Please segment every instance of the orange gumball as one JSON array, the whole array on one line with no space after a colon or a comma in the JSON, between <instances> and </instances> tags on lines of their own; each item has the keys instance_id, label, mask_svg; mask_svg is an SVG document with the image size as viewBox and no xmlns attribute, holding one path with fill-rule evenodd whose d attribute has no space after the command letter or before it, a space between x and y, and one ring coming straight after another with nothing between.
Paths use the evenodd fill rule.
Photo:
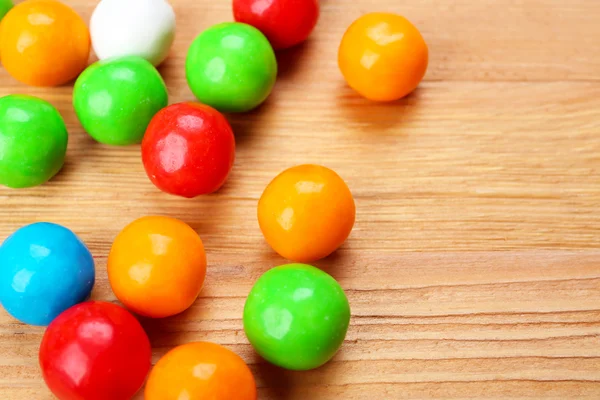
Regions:
<instances>
[{"instance_id":1,"label":"orange gumball","mask_svg":"<svg viewBox=\"0 0 600 400\"><path fill-rule=\"evenodd\" d=\"M206 256L202 241L195 231L185 223L173 218L158 216L150 216L137 219L122 230L113 243L108 260L108 277L113 290L118 299L128 308L138 314L149 317L160 318L178 314L191 306L199 294L206 276Z\"/></svg>"},{"instance_id":2,"label":"orange gumball","mask_svg":"<svg viewBox=\"0 0 600 400\"><path fill-rule=\"evenodd\" d=\"M217 344L205 342L196 342L179 346L170 351L158 361L151 372L145 388L145 400L175 400L190 399L233 400L256 400L257 392L254 378L249 368L239 356L224 347Z\"/></svg>"},{"instance_id":3,"label":"orange gumball","mask_svg":"<svg viewBox=\"0 0 600 400\"><path fill-rule=\"evenodd\" d=\"M55 86L63 84L75 78L87 65L90 49L90 37L88 29L81 17L71 8L57 1L51 0L28 0L17 5L8 12L0 25L0 58L6 70L16 79L26 84L36 86Z\"/></svg>"},{"instance_id":4,"label":"orange gumball","mask_svg":"<svg viewBox=\"0 0 600 400\"><path fill-rule=\"evenodd\" d=\"M428 65L428 48L418 29L402 16L389 13L371 13L358 18L348 29L344 35L339 49L338 58L339 67L344 77L350 86L366 98L377 101L392 101L404 97L416 88L424 76Z\"/></svg>"},{"instance_id":5,"label":"orange gumball","mask_svg":"<svg viewBox=\"0 0 600 400\"><path fill-rule=\"evenodd\" d=\"M281 173L268 185L259 201L258 208L258 219L260 227L266 240L275 251L287 259L298 262L311 262L325 257L334 252L348 237L353 227L355 219L355 204L349 188L339 175L326 167L315 165L300 165L289 169Z\"/></svg>"}]
</instances>

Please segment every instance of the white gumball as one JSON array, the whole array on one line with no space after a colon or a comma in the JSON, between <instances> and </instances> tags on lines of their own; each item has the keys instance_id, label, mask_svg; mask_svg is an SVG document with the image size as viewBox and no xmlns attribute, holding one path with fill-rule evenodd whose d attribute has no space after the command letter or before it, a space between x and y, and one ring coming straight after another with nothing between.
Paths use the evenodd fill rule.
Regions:
<instances>
[{"instance_id":1,"label":"white gumball","mask_svg":"<svg viewBox=\"0 0 600 400\"><path fill-rule=\"evenodd\" d=\"M99 59L103 59L120 56L135 55L144 58L156 66L166 58L175 36L175 16L172 6L165 0L101 0L93 12L90 23L90 31L93 48Z\"/></svg>"}]
</instances>

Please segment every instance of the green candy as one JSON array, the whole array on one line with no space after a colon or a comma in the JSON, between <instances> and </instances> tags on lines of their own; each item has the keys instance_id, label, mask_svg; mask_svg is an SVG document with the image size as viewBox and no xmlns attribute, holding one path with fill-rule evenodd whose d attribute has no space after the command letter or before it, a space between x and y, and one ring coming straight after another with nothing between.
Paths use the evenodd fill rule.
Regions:
<instances>
[{"instance_id":1,"label":"green candy","mask_svg":"<svg viewBox=\"0 0 600 400\"><path fill-rule=\"evenodd\" d=\"M13 6L13 4L12 0L0 0L0 20L2 20L2 19L6 14Z\"/></svg>"},{"instance_id":2,"label":"green candy","mask_svg":"<svg viewBox=\"0 0 600 400\"><path fill-rule=\"evenodd\" d=\"M154 115L168 104L167 88L161 76L152 64L139 57L128 56L99 61L91 65L80 75L75 84L73 96L73 104L77 115L85 130L98 142L111 145L129 145L141 142L147 127Z\"/></svg>"},{"instance_id":3,"label":"green candy","mask_svg":"<svg viewBox=\"0 0 600 400\"><path fill-rule=\"evenodd\" d=\"M201 33L193 42L188 52L186 62L186 75L189 86L198 100L223 112L243 112L251 110L261 104L269 95L275 83L277 72L277 63L273 49L265 36L258 30L250 25L239 23L221 23L210 28Z\"/></svg>"},{"instance_id":4,"label":"green candy","mask_svg":"<svg viewBox=\"0 0 600 400\"><path fill-rule=\"evenodd\" d=\"M307 370L319 367L331 359L339 349L346 335L350 318L350 307L344 291L334 278L317 268L303 264L288 264L271 269L260 277L250 292L245 305L243 319L245 333L255 350L268 361L278 366L293 370Z\"/></svg>"},{"instance_id":5,"label":"green candy","mask_svg":"<svg viewBox=\"0 0 600 400\"><path fill-rule=\"evenodd\" d=\"M13 188L23 188L36 186L46 182L56 174L63 166L67 148L68 136L65 124L61 116L54 106L43 100L32 96L20 95L8 95L0 99L0 184Z\"/></svg>"}]
</instances>

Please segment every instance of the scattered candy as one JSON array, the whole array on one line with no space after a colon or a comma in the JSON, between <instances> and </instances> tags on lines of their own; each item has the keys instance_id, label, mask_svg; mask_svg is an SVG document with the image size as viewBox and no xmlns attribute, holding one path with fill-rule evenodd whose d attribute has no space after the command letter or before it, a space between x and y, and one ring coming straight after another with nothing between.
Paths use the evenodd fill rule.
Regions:
<instances>
[{"instance_id":1,"label":"scattered candy","mask_svg":"<svg viewBox=\"0 0 600 400\"><path fill-rule=\"evenodd\" d=\"M223 112L243 112L251 110L261 104L269 95L274 85L277 73L277 63L273 49L264 35L254 27L239 23L221 23L210 28L201 33L193 42L188 52L186 62L186 74L188 83L193 93L201 102L211 106Z\"/></svg>"},{"instance_id":2,"label":"scattered candy","mask_svg":"<svg viewBox=\"0 0 600 400\"><path fill-rule=\"evenodd\" d=\"M8 11L14 6L12 0L0 0L0 20L2 20Z\"/></svg>"},{"instance_id":3,"label":"scattered candy","mask_svg":"<svg viewBox=\"0 0 600 400\"><path fill-rule=\"evenodd\" d=\"M166 58L175 37L175 14L170 4L164 0L101 0L93 12L90 23L90 29L93 48L100 59L133 55L142 57L154 65L158 65Z\"/></svg>"},{"instance_id":4,"label":"scattered candy","mask_svg":"<svg viewBox=\"0 0 600 400\"><path fill-rule=\"evenodd\" d=\"M344 291L334 278L315 267L303 264L288 264L271 269L261 276L252 289L246 301L243 317L245 332L251 344L260 355L268 361L280 367L295 370L307 370L317 368L331 359L340 348L346 335L350 318L350 307Z\"/></svg>"},{"instance_id":5,"label":"scattered candy","mask_svg":"<svg viewBox=\"0 0 600 400\"><path fill-rule=\"evenodd\" d=\"M148 216L136 220L123 229L114 240L108 259L108 277L114 293L125 306L134 312L147 317L160 318L177 314L190 307L200 293L206 275L206 256L202 241L196 232L189 226L183 222L173 218L157 216Z\"/></svg>"},{"instance_id":6,"label":"scattered candy","mask_svg":"<svg viewBox=\"0 0 600 400\"><path fill-rule=\"evenodd\" d=\"M205 342L183 344L173 349L160 359L151 371L145 390L145 400L167 400L198 399L225 400L255 400L257 396L256 386L253 375L248 367L240 357L226 348L217 344Z\"/></svg>"},{"instance_id":7,"label":"scattered candy","mask_svg":"<svg viewBox=\"0 0 600 400\"><path fill-rule=\"evenodd\" d=\"M359 18L350 26L344 35L339 50L338 61L341 72L350 86L363 96L369 99L377 101L391 101L399 99L412 92L418 85L424 76L428 65L428 48L418 29L402 16L389 13L370 13Z\"/></svg>"},{"instance_id":8,"label":"scattered candy","mask_svg":"<svg viewBox=\"0 0 600 400\"><path fill-rule=\"evenodd\" d=\"M50 324L43 337L40 349L39 360L44 380L54 395L60 400L73 400L77 399L94 400L130 400L141 387L151 366L151 349L149 340L141 325L129 312L121 307L111 303L91 301L83 303L70 308L60 315Z\"/></svg>"},{"instance_id":9,"label":"scattered candy","mask_svg":"<svg viewBox=\"0 0 600 400\"><path fill-rule=\"evenodd\" d=\"M198 103L189 102L172 105L160 111L152 120L147 130L142 143L142 158L147 175L156 186L165 192L189 198L217 191L225 182L233 165L235 157L235 139L232 129L223 115L211 107Z\"/></svg>"},{"instance_id":10,"label":"scattered candy","mask_svg":"<svg viewBox=\"0 0 600 400\"><path fill-rule=\"evenodd\" d=\"M168 104L168 98L167 89L163 80L158 71L147 61L137 56L129 56L120 58L105 60L94 63L81 74L75 84L73 96L73 104L77 115L85 130L98 142L111 145L129 145L141 142L145 131L151 119L157 112Z\"/></svg>"},{"instance_id":11,"label":"scattered candy","mask_svg":"<svg viewBox=\"0 0 600 400\"><path fill-rule=\"evenodd\" d=\"M7 72L18 80L26 84L36 86L57 86L68 82L75 78L87 65L90 48L90 38L87 26L78 14L69 7L57 1L51 0L28 0L17 5L5 16L0 27L0 58Z\"/></svg>"},{"instance_id":12,"label":"scattered candy","mask_svg":"<svg viewBox=\"0 0 600 400\"><path fill-rule=\"evenodd\" d=\"M36 186L44 183L53 177L63 166L67 148L68 136L65 124L59 113L50 103L35 97L23 95L9 95L0 98L0 185L16 188L22 188Z\"/></svg>"},{"instance_id":13,"label":"scattered candy","mask_svg":"<svg viewBox=\"0 0 600 400\"><path fill-rule=\"evenodd\" d=\"M95 278L94 261L90 252L82 241L69 229L53 223L36 223L20 228L7 238L0 247L0 302L9 314L24 323L43 326L48 325L55 317L68 308L85 300L91 292Z\"/></svg>"},{"instance_id":14,"label":"scattered candy","mask_svg":"<svg viewBox=\"0 0 600 400\"><path fill-rule=\"evenodd\" d=\"M299 262L309 262L318 260L331 254L346 240L352 230L355 219L355 205L351 192L340 176L330 169L316 165L301 165L288 169L280 174L267 186L258 203L258 220L265 239L276 252L288 259Z\"/></svg>"},{"instance_id":15,"label":"scattered candy","mask_svg":"<svg viewBox=\"0 0 600 400\"><path fill-rule=\"evenodd\" d=\"M268 38L274 49L278 50L288 48L298 44L306 40L316 25L319 15L319 0L273 0L269 1L259 0L233 0L233 13L236 21L248 24L257 28Z\"/></svg>"}]
</instances>

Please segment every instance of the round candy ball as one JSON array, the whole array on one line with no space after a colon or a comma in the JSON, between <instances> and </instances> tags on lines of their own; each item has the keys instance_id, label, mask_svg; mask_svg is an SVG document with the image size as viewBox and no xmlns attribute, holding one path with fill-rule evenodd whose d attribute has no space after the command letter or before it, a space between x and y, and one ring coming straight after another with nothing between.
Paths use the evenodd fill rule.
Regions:
<instances>
[{"instance_id":1,"label":"round candy ball","mask_svg":"<svg viewBox=\"0 0 600 400\"><path fill-rule=\"evenodd\" d=\"M264 34L276 50L289 48L306 40L316 25L319 15L319 0L275 0L271 1L257 0L233 0L233 13L236 21L254 26Z\"/></svg>"},{"instance_id":2,"label":"round candy ball","mask_svg":"<svg viewBox=\"0 0 600 400\"><path fill-rule=\"evenodd\" d=\"M36 86L55 86L64 84L72 80L84 69L88 62L90 47L90 38L88 29L84 21L73 9L55 0L29 0L20 3L7 13L0 26L0 58L7 72L18 80L26 84Z\"/></svg>"},{"instance_id":3,"label":"round candy ball","mask_svg":"<svg viewBox=\"0 0 600 400\"><path fill-rule=\"evenodd\" d=\"M235 157L235 140L233 132L225 117L213 108L202 104L189 102L172 105L160 111L152 120L147 130L142 143L142 160L148 176L157 187L168 193L189 198L217 191L225 182L233 165Z\"/></svg>"},{"instance_id":4,"label":"round candy ball","mask_svg":"<svg viewBox=\"0 0 600 400\"><path fill-rule=\"evenodd\" d=\"M404 97L416 88L424 76L428 65L428 48L418 29L402 16L389 13L370 13L359 18L350 26L344 35L339 48L338 59L339 67L349 86L366 98L377 101L392 101Z\"/></svg>"},{"instance_id":5,"label":"round candy ball","mask_svg":"<svg viewBox=\"0 0 600 400\"><path fill-rule=\"evenodd\" d=\"M267 186L258 203L258 221L265 239L276 252L287 259L299 262L312 262L330 255L348 238L355 221L355 204L349 188L339 175L330 169L319 165L300 165L288 169L281 173Z\"/></svg>"},{"instance_id":6,"label":"round candy ball","mask_svg":"<svg viewBox=\"0 0 600 400\"><path fill-rule=\"evenodd\" d=\"M239 356L226 348L217 344L205 342L183 344L173 349L160 359L151 371L145 390L145 400L154 400L209 399L214 400L254 400L258 397L254 378L249 368Z\"/></svg>"},{"instance_id":7,"label":"round candy ball","mask_svg":"<svg viewBox=\"0 0 600 400\"><path fill-rule=\"evenodd\" d=\"M14 6L12 0L0 0L0 20L4 19L3 18L10 9Z\"/></svg>"},{"instance_id":8,"label":"round candy ball","mask_svg":"<svg viewBox=\"0 0 600 400\"><path fill-rule=\"evenodd\" d=\"M156 113L168 104L168 97L166 85L157 70L147 61L137 56L130 56L120 58L98 61L86 69L76 81L73 96L73 104L77 115L85 130L98 142L111 145L129 145L141 142L149 122Z\"/></svg>"},{"instance_id":9,"label":"round candy ball","mask_svg":"<svg viewBox=\"0 0 600 400\"><path fill-rule=\"evenodd\" d=\"M244 330L250 342L259 355L275 365L292 370L307 370L317 368L331 359L340 348L346 335L350 318L350 307L344 291L334 278L317 268L303 264L288 264L271 269L262 275L255 284L246 301L243 314Z\"/></svg>"},{"instance_id":10,"label":"round candy ball","mask_svg":"<svg viewBox=\"0 0 600 400\"><path fill-rule=\"evenodd\" d=\"M0 185L16 188L32 187L44 183L53 177L63 166L67 148L68 136L65 124L60 114L50 103L35 97L23 95L10 95L0 98Z\"/></svg>"},{"instance_id":11,"label":"round candy ball","mask_svg":"<svg viewBox=\"0 0 600 400\"><path fill-rule=\"evenodd\" d=\"M93 47L99 59L132 55L144 58L155 66L159 64L166 58L175 37L175 14L170 4L165 0L101 0L93 12L90 22L90 30Z\"/></svg>"},{"instance_id":12,"label":"round candy ball","mask_svg":"<svg viewBox=\"0 0 600 400\"><path fill-rule=\"evenodd\" d=\"M147 317L160 318L178 314L191 306L199 294L204 282L206 271L206 256L202 241L196 232L189 226L183 222L173 218L158 216L147 216L136 220L123 229L114 240L108 259L108 277L114 293L125 306L134 312Z\"/></svg>"},{"instance_id":13,"label":"round candy ball","mask_svg":"<svg viewBox=\"0 0 600 400\"><path fill-rule=\"evenodd\" d=\"M95 276L94 261L90 252L83 242L69 229L53 223L36 223L20 228L7 238L0 247L0 302L9 314L24 323L42 326L48 325L54 318L68 308L88 298L94 284Z\"/></svg>"},{"instance_id":14,"label":"round candy ball","mask_svg":"<svg viewBox=\"0 0 600 400\"><path fill-rule=\"evenodd\" d=\"M264 35L255 28L249 25L238 23L221 23L210 28L201 33L193 42L188 52L186 62L186 75L189 86L196 97L203 103L211 106L223 112L243 112L251 110L261 104L269 95L275 83L277 72L277 63L273 49Z\"/></svg>"},{"instance_id":15,"label":"round candy ball","mask_svg":"<svg viewBox=\"0 0 600 400\"><path fill-rule=\"evenodd\" d=\"M125 309L112 303L91 301L74 306L60 315L50 324L43 337L39 354L39 360L44 380L54 395L60 400L84 399L89 400L130 400L141 387L151 366L151 349L149 340L140 323Z\"/></svg>"}]
</instances>

